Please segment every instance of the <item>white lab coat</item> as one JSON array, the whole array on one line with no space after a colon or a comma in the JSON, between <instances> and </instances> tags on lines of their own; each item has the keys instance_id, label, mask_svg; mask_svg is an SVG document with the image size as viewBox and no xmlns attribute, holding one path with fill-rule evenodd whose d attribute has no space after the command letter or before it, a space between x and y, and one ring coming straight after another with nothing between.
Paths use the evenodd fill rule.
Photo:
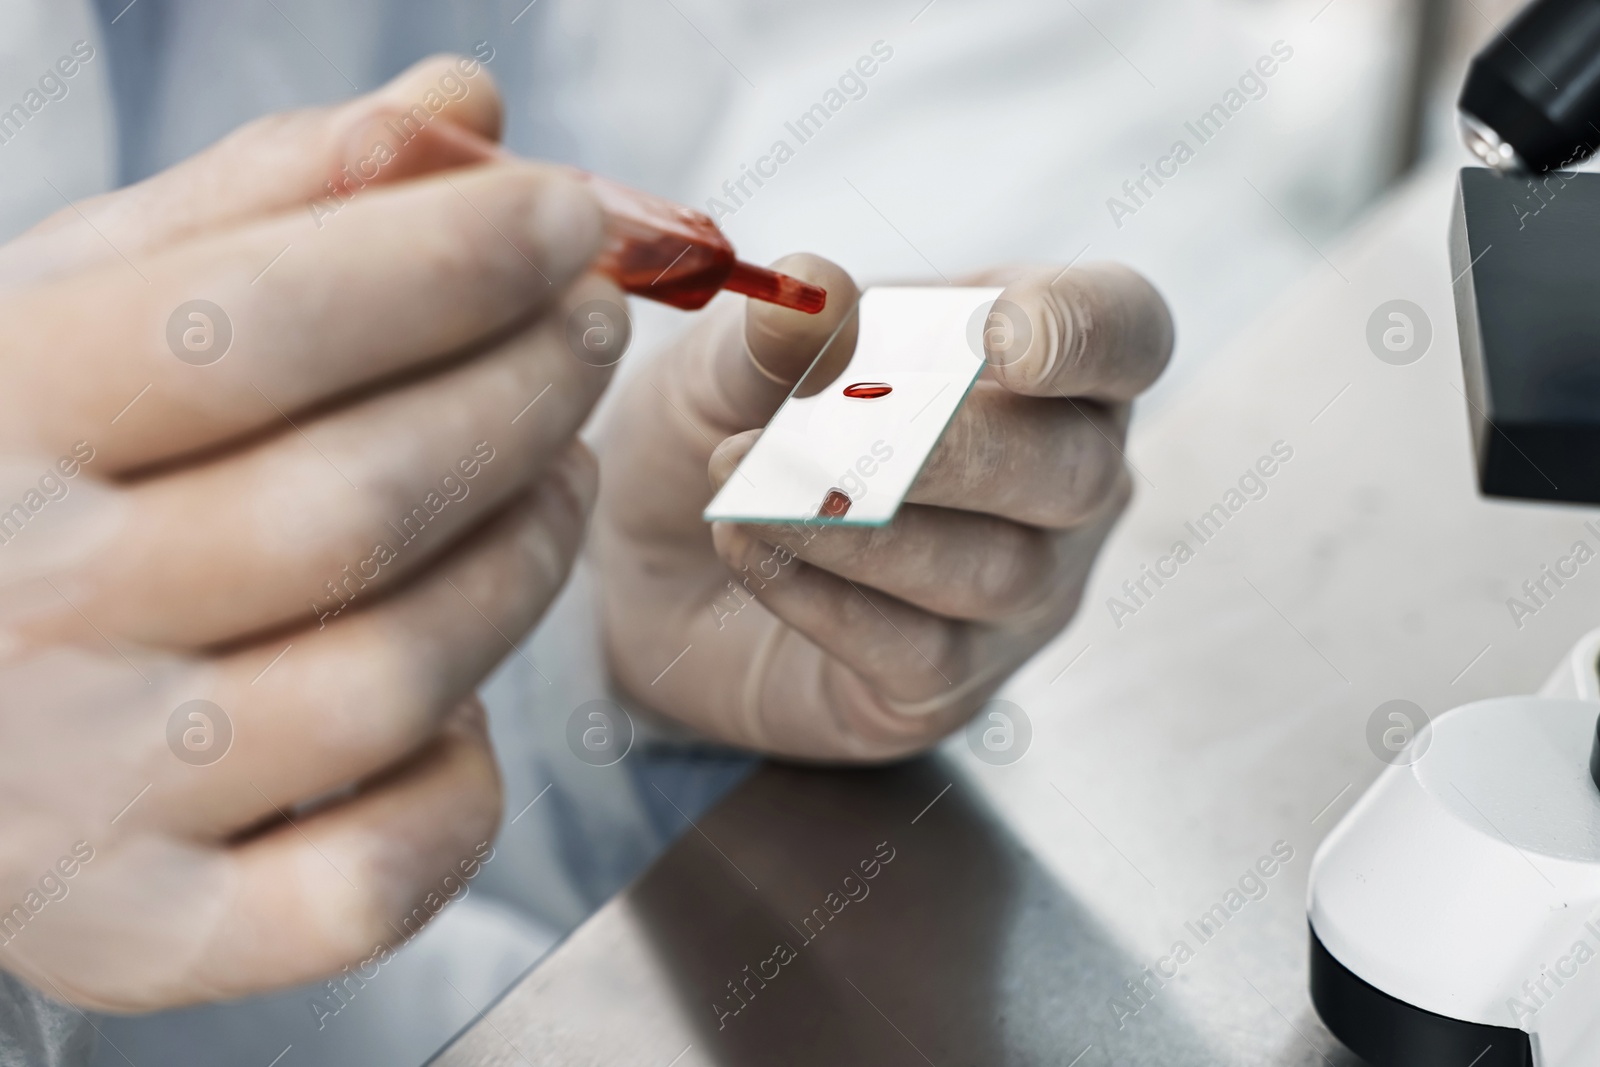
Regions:
<instances>
[{"instance_id":1,"label":"white lab coat","mask_svg":"<svg viewBox=\"0 0 1600 1067\"><path fill-rule=\"evenodd\" d=\"M895 0L815 0L802 6L762 0L462 0L442 5L410 0L0 0L0 111L21 100L73 41L90 41L97 55L0 150L0 237L10 237L65 202L158 171L259 113L336 100L374 87L419 56L489 41L508 110L508 143L520 150L577 163L715 212L746 258L761 261L800 248L834 257L861 278L948 278L997 261L1117 258L1147 272L1171 302L1179 325L1178 359L1153 401L1203 368L1204 356L1297 276L1332 269L1322 251L1385 181L1409 41L1399 0L1261 0ZM507 826L472 898L449 912L341 1016L316 1029L306 990L140 1021L108 1020L98 1062L266 1063L291 1044L289 1063L421 1062L551 942L639 869L682 823L651 806L642 778L664 785L692 814L738 773L738 763L647 744L635 762L603 773L567 757L561 740L568 712L607 689L598 656L584 570L526 647L548 684L513 656L486 689L507 787ZM0 980L0 1065L81 1061L79 1017L38 1002ZM640 305L634 363L684 321L680 312ZM1239 80L1269 56L1274 74L1243 90ZM1220 105L1211 137L1194 123ZM868 56L874 73L840 82ZM817 129L794 124L821 104Z\"/></svg>"}]
</instances>

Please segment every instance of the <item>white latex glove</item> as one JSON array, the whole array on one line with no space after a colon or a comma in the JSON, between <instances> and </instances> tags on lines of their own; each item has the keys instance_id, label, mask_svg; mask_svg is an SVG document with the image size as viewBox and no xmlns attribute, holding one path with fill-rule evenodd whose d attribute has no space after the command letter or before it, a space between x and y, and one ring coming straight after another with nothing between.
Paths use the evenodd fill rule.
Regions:
<instances>
[{"instance_id":1,"label":"white latex glove","mask_svg":"<svg viewBox=\"0 0 1600 1067\"><path fill-rule=\"evenodd\" d=\"M623 388L602 446L603 482L594 525L610 667L630 697L713 738L783 756L832 761L887 760L926 748L963 723L1016 668L1061 630L1076 610L1093 558L1131 493L1121 451L1131 400L1158 376L1170 353L1174 331L1162 299L1138 274L1116 266L995 271L965 284L1006 286L1003 296L1031 322L1031 345L1022 352L989 352L990 366L958 412L893 523L882 529L823 527L807 540L791 528L702 523L701 511L855 302L857 289L842 269L814 257L796 255L775 266L828 289L828 307L815 317L757 302L724 301ZM853 342L835 347L842 368ZM755 602L729 613L748 590Z\"/></svg>"},{"instance_id":2,"label":"white latex glove","mask_svg":"<svg viewBox=\"0 0 1600 1067\"><path fill-rule=\"evenodd\" d=\"M622 299L611 284L581 276L601 236L598 209L585 189L546 167L512 162L425 177L453 160L424 133L345 201L330 200L326 182L342 160L364 158L383 131L379 116L420 105L414 124L453 122L496 138L501 106L487 75L443 59L424 62L376 94L335 108L265 118L153 180L64 210L0 254L0 483L0 964L51 996L91 1008L140 1010L245 994L333 973L409 937L485 860L500 811L499 783L474 687L534 623L565 579L595 493L595 463L573 436L609 377L568 350L568 311L586 299ZM224 313L191 317L173 312L192 299L210 300Z\"/></svg>"}]
</instances>

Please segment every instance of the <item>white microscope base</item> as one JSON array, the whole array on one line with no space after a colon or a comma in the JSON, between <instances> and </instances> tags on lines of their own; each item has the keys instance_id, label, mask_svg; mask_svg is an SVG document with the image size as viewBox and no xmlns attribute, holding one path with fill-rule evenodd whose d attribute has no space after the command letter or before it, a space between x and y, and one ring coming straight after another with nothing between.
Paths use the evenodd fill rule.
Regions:
<instances>
[{"instance_id":1,"label":"white microscope base","mask_svg":"<svg viewBox=\"0 0 1600 1067\"><path fill-rule=\"evenodd\" d=\"M1595 668L1599 631L1582 640L1545 689L1555 696L1501 698L1469 704L1436 718L1413 765L1388 768L1324 841L1313 860L1308 908L1313 937L1313 1001L1336 1036L1379 1067L1464 1066L1483 1052L1475 1067L1593 1067L1600 1062L1600 793L1590 775L1600 694Z\"/></svg>"}]
</instances>

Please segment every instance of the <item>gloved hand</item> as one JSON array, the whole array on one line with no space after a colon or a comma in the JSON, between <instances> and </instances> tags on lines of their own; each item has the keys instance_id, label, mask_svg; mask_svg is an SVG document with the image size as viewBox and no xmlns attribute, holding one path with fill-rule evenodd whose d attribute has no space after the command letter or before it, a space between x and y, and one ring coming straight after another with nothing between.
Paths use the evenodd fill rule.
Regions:
<instances>
[{"instance_id":1,"label":"gloved hand","mask_svg":"<svg viewBox=\"0 0 1600 1067\"><path fill-rule=\"evenodd\" d=\"M0 964L50 995L88 1008L139 1010L250 993L335 972L409 938L484 862L500 811L499 783L474 688L535 622L566 576L595 494L596 464L573 436L610 375L577 359L565 340L568 312L587 299L623 299L610 283L582 275L601 237L598 208L584 188L548 168L515 162L419 177L453 162L425 130L446 121L497 137L501 105L481 66L429 60L377 93L339 107L262 119L151 181L64 210L0 254L0 593ZM394 160L372 163L372 146L387 136ZM325 184L346 159L357 179Z\"/></svg>"},{"instance_id":2,"label":"gloved hand","mask_svg":"<svg viewBox=\"0 0 1600 1067\"><path fill-rule=\"evenodd\" d=\"M828 307L816 317L756 302L725 301L625 385L609 418L601 452L604 474L593 532L611 670L630 697L715 739L783 756L830 761L886 760L924 749L964 722L1011 673L1065 625L1077 607L1092 560L1131 493L1121 453L1131 400L1158 376L1171 352L1173 326L1161 298L1142 277L1117 266L998 271L967 284L1007 286L1003 296L1032 325L1010 335L1020 351L1004 351L1004 331L993 331L984 375L957 413L893 523L883 529L825 527L797 536L795 528L702 523L700 512L855 303L857 289L842 269L814 257L795 255L776 268L827 288Z\"/></svg>"}]
</instances>

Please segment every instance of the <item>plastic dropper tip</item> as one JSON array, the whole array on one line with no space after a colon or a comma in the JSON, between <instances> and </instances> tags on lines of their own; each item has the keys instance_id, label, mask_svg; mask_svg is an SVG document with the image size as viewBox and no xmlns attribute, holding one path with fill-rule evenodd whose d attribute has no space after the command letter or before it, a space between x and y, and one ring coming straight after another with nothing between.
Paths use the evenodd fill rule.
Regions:
<instances>
[{"instance_id":1,"label":"plastic dropper tip","mask_svg":"<svg viewBox=\"0 0 1600 1067\"><path fill-rule=\"evenodd\" d=\"M737 260L725 288L758 299L809 314L818 314L826 305L827 290L784 274Z\"/></svg>"},{"instance_id":2,"label":"plastic dropper tip","mask_svg":"<svg viewBox=\"0 0 1600 1067\"><path fill-rule=\"evenodd\" d=\"M827 292L820 287L806 283L796 281L795 290L787 301L780 301L783 305L808 314L818 314L826 307Z\"/></svg>"}]
</instances>

